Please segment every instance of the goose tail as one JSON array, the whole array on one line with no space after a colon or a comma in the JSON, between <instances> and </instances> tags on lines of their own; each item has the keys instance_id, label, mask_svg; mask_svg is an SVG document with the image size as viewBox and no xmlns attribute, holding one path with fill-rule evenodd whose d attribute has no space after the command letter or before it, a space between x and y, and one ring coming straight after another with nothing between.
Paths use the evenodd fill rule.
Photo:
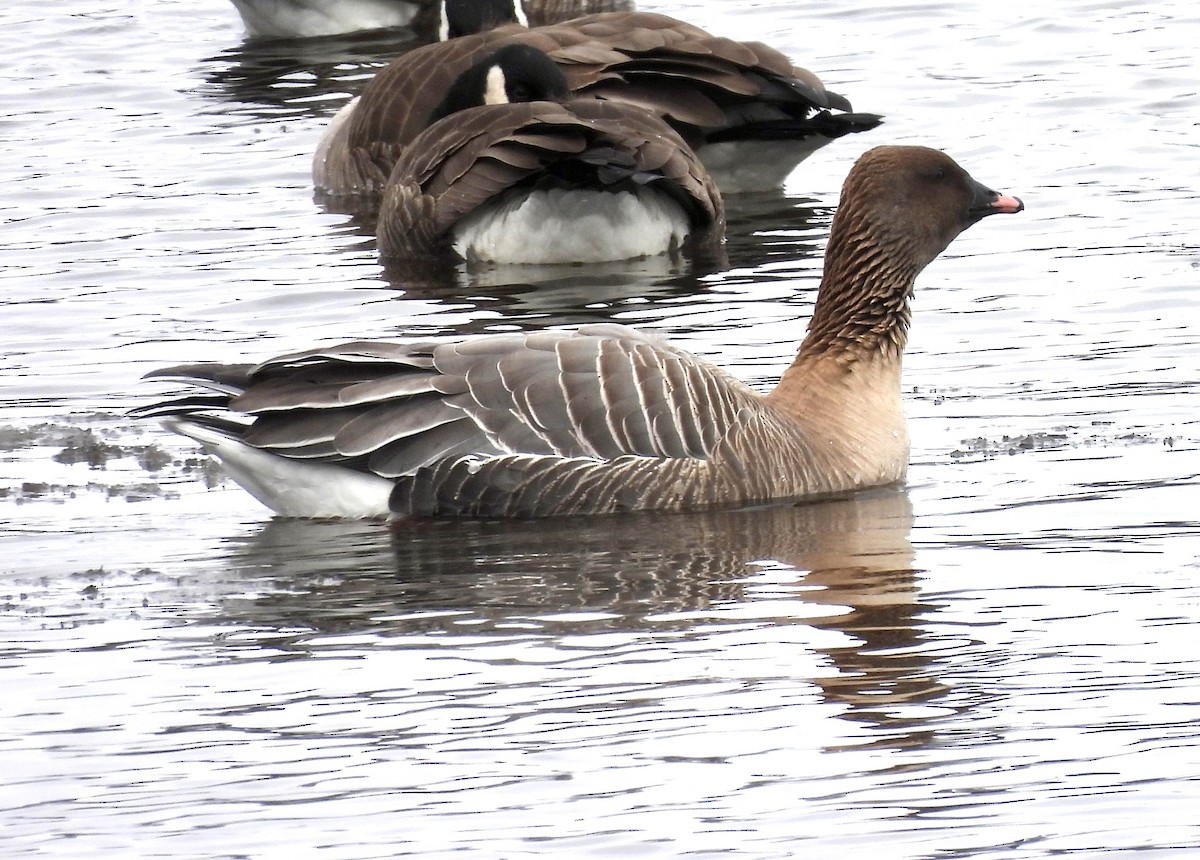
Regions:
<instances>
[{"instance_id":1,"label":"goose tail","mask_svg":"<svg viewBox=\"0 0 1200 860\"><path fill-rule=\"evenodd\" d=\"M381 518L389 515L388 501L393 482L374 474L357 471L336 464L292 459L250 446L240 439L241 424L209 416L165 414L160 410L171 408L165 404L159 411L160 422L166 429L199 442L207 452L219 460L230 477L270 509L283 516L317 518L343 517L350 518Z\"/></svg>"}]
</instances>

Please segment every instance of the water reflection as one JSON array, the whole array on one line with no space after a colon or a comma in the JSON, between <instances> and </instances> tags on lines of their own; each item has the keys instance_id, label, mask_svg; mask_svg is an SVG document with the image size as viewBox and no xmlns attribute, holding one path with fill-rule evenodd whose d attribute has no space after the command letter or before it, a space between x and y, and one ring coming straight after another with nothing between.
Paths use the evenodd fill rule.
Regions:
<instances>
[{"instance_id":1,"label":"water reflection","mask_svg":"<svg viewBox=\"0 0 1200 860\"><path fill-rule=\"evenodd\" d=\"M730 268L754 268L760 276L782 263L788 267L788 276L793 275L798 260L818 260L832 219L832 209L811 198L786 195L778 191L726 196L727 226L725 251Z\"/></svg>"},{"instance_id":2,"label":"water reflection","mask_svg":"<svg viewBox=\"0 0 1200 860\"><path fill-rule=\"evenodd\" d=\"M382 261L382 278L406 299L428 301L472 311L470 318L457 321L452 333L464 335L495 330L500 315L504 324L524 329L608 322L636 306L640 323L677 315L681 302L702 303L712 286L778 280L794 291L798 272L806 270L814 276L821 266L821 238L829 217L808 199L773 193L739 196L730 200L726 246L714 255L695 258L660 256L587 265L481 265L450 261ZM368 221L357 215L350 221L363 240L350 250L361 253L362 243L374 241ZM814 288L816 279L805 283Z\"/></svg>"},{"instance_id":3,"label":"water reflection","mask_svg":"<svg viewBox=\"0 0 1200 860\"><path fill-rule=\"evenodd\" d=\"M299 657L335 645L339 636L450 637L468 647L481 636L588 636L603 634L701 636L715 625L805 624L840 633L834 646L818 648L831 672L812 680L847 717L889 730L878 742L908 746L921 744L928 735L908 706L927 703L944 694L920 618L931 607L920 602L913 565L911 505L905 491L888 489L820 503L685 515L655 515L540 521L415 521L392 525L278 519L233 548L231 561L253 596L221 599L221 618L244 629L261 631L273 652L281 648Z\"/></svg>"},{"instance_id":4,"label":"water reflection","mask_svg":"<svg viewBox=\"0 0 1200 860\"><path fill-rule=\"evenodd\" d=\"M323 38L288 40L249 40L204 61L211 69L205 74L205 86L199 91L204 95L229 104L238 111L259 120L277 119L283 116L330 117L352 95L358 94L376 71L396 57L423 43L424 39L411 31L402 29Z\"/></svg>"},{"instance_id":5,"label":"water reflection","mask_svg":"<svg viewBox=\"0 0 1200 860\"><path fill-rule=\"evenodd\" d=\"M658 257L583 266L500 266L476 267L444 261L430 264L421 269L394 264L384 269L389 282L406 300L431 301L449 308L468 310L468 314L458 318L447 334L466 335L503 329L538 329L614 321L632 306L654 318L667 318L680 302L692 300L708 291L709 268L694 261Z\"/></svg>"},{"instance_id":6,"label":"water reflection","mask_svg":"<svg viewBox=\"0 0 1200 860\"><path fill-rule=\"evenodd\" d=\"M726 240L722 247L706 253L657 255L649 257L589 264L511 265L428 258L407 259L380 258L384 279L391 285L417 297L455 297L480 290L514 290L522 294L527 286L583 288L576 296L584 303L611 301L652 292L656 282L689 278L697 282L709 276L733 283L746 277L792 279L798 268L819 267L820 251L832 214L809 197L793 197L774 191L730 196L726 199L727 215ZM375 246L376 214L349 201L314 192L315 201L324 211L347 217L336 229L345 236L344 252L356 254Z\"/></svg>"}]
</instances>

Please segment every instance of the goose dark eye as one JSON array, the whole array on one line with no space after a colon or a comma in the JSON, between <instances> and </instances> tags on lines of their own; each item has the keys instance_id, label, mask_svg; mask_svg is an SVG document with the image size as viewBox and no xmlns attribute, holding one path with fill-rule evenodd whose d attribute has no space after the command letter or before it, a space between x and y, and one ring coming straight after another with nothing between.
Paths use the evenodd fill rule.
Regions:
<instances>
[{"instance_id":1,"label":"goose dark eye","mask_svg":"<svg viewBox=\"0 0 1200 860\"><path fill-rule=\"evenodd\" d=\"M938 166L936 167L928 168L922 172L922 177L930 181L943 181L947 176L947 169L943 166Z\"/></svg>"}]
</instances>

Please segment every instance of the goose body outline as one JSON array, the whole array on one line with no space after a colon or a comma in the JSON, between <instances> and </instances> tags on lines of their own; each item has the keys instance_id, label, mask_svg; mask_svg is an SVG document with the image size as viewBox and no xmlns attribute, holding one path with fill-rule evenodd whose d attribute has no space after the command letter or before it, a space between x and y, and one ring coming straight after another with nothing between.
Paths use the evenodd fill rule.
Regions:
<instances>
[{"instance_id":1,"label":"goose body outline","mask_svg":"<svg viewBox=\"0 0 1200 860\"><path fill-rule=\"evenodd\" d=\"M645 333L616 325L416 343L350 343L280 356L258 365L186 365L155 372L153 376L190 381L212 393L155 403L139 411L198 441L225 463L232 477L275 511L288 516L539 516L693 509L814 498L903 480L909 448L900 387L901 356L907 337L912 287L917 276L958 234L989 214L1021 212L1024 203L981 185L944 153L923 147L885 146L864 153L847 177L833 222L816 306L795 359L771 392L759 394L721 369Z\"/></svg>"}]
</instances>

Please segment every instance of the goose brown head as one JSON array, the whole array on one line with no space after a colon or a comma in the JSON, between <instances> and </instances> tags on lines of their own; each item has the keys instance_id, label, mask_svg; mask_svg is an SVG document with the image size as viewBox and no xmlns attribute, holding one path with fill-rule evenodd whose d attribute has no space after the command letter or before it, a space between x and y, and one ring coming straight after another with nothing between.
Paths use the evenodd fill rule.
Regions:
<instances>
[{"instance_id":1,"label":"goose brown head","mask_svg":"<svg viewBox=\"0 0 1200 860\"><path fill-rule=\"evenodd\" d=\"M930 148L913 146L880 146L861 155L845 181L826 250L823 277L801 357L845 353L849 357L883 351L898 357L905 343L910 314L909 301L916 276L962 232L988 215L1017 213L1025 207L1020 199L994 191L976 180L946 154Z\"/></svg>"}]
</instances>

